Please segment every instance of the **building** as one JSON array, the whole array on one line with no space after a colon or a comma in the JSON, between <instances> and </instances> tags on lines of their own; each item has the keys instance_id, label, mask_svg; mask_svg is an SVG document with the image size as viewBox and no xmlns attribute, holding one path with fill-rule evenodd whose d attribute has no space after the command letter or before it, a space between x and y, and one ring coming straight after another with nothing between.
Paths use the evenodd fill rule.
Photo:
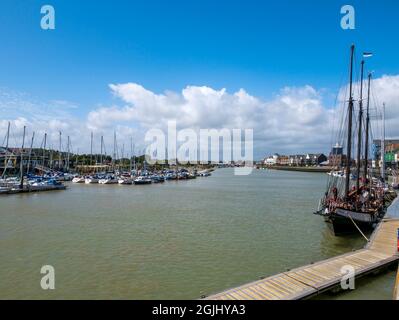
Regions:
<instances>
[{"instance_id":1,"label":"building","mask_svg":"<svg viewBox=\"0 0 399 320\"><path fill-rule=\"evenodd\" d=\"M264 164L270 166L274 165L285 166L316 166L320 165L324 162L328 161L327 157L324 154L320 153L318 154L310 154L302 155L304 154L292 155L288 156L284 155L275 154L264 159Z\"/></svg>"},{"instance_id":2,"label":"building","mask_svg":"<svg viewBox=\"0 0 399 320\"><path fill-rule=\"evenodd\" d=\"M0 147L0 168L3 169L7 168L8 169L16 167L17 161L17 156L12 153L11 150L3 147Z\"/></svg>"},{"instance_id":3,"label":"building","mask_svg":"<svg viewBox=\"0 0 399 320\"><path fill-rule=\"evenodd\" d=\"M384 141L385 149L385 153L384 157L386 166L389 167L398 167L399 157L399 139L388 139ZM373 167L380 167L381 165L381 140L374 140L373 142L372 149L372 153Z\"/></svg>"},{"instance_id":4,"label":"building","mask_svg":"<svg viewBox=\"0 0 399 320\"><path fill-rule=\"evenodd\" d=\"M279 155L277 154L275 154L272 156L267 157L264 161L264 164L269 166L272 165L276 165L277 163L277 162Z\"/></svg>"},{"instance_id":5,"label":"building","mask_svg":"<svg viewBox=\"0 0 399 320\"><path fill-rule=\"evenodd\" d=\"M320 153L321 154L307 154L305 158L305 165L308 166L316 166L321 164L322 163L327 161L328 160L326 156L325 155Z\"/></svg>"},{"instance_id":6,"label":"building","mask_svg":"<svg viewBox=\"0 0 399 320\"><path fill-rule=\"evenodd\" d=\"M306 155L291 155L289 158L289 165L292 166L304 166L305 164Z\"/></svg>"},{"instance_id":7,"label":"building","mask_svg":"<svg viewBox=\"0 0 399 320\"><path fill-rule=\"evenodd\" d=\"M373 160L377 160L381 158L381 140L373 140L372 149L372 158ZM389 146L395 146L399 145L399 139L388 139L384 141L385 146L385 150L386 152L389 148Z\"/></svg>"},{"instance_id":8,"label":"building","mask_svg":"<svg viewBox=\"0 0 399 320\"><path fill-rule=\"evenodd\" d=\"M337 143L332 149L329 156L329 162L330 166L337 167L343 167L346 162L346 157L343 153L343 147Z\"/></svg>"},{"instance_id":9,"label":"building","mask_svg":"<svg viewBox=\"0 0 399 320\"><path fill-rule=\"evenodd\" d=\"M277 161L277 165L286 166L288 166L290 164L290 160L289 156L281 155L279 157L278 155Z\"/></svg>"}]
</instances>

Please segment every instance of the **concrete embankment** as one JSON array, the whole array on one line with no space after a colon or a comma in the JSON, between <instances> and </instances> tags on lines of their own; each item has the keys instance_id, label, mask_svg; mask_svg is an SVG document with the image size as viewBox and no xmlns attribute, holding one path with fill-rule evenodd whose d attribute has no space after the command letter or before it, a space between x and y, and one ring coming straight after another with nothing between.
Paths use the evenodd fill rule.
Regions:
<instances>
[{"instance_id":1,"label":"concrete embankment","mask_svg":"<svg viewBox=\"0 0 399 320\"><path fill-rule=\"evenodd\" d=\"M301 167L283 166L268 166L265 168L275 170L289 171L304 172L323 173L330 172L334 168L330 167Z\"/></svg>"}]
</instances>

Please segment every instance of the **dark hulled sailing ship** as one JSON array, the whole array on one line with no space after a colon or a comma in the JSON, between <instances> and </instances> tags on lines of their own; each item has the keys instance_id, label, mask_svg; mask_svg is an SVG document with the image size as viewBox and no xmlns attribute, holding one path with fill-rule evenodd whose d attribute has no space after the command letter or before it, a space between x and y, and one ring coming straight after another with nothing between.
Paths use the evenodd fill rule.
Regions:
<instances>
[{"instance_id":1,"label":"dark hulled sailing ship","mask_svg":"<svg viewBox=\"0 0 399 320\"><path fill-rule=\"evenodd\" d=\"M347 132L346 137L346 158L345 162L344 173L339 175L330 174L327 189L323 198L321 199L318 210L315 214L323 216L328 225L336 235L345 234L373 229L385 214L385 200L387 195L387 191L383 179L378 179L372 176L371 170L368 170L368 163L370 124L370 95L371 73L368 76L368 90L367 105L365 117L365 123L363 123L364 114L363 109L363 89L364 59L361 63L360 93L357 126L357 133L353 128L354 107L353 88L353 72L354 52L355 46L351 45L349 88L349 99L347 108L346 127ZM357 135L357 152L355 173L352 173L352 151L353 135ZM362 157L362 147L364 139L364 160ZM362 170L362 160L363 160L363 173Z\"/></svg>"}]
</instances>

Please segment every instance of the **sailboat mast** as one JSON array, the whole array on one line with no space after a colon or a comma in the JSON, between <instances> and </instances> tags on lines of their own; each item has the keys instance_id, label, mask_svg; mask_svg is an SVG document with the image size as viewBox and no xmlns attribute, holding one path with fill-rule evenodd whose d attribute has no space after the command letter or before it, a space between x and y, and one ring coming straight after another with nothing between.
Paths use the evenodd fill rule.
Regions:
<instances>
[{"instance_id":1,"label":"sailboat mast","mask_svg":"<svg viewBox=\"0 0 399 320\"><path fill-rule=\"evenodd\" d=\"M112 159L113 165L113 169L115 172L116 160L116 133L114 130L114 139L113 154L113 161Z\"/></svg>"},{"instance_id":2,"label":"sailboat mast","mask_svg":"<svg viewBox=\"0 0 399 320\"><path fill-rule=\"evenodd\" d=\"M45 133L44 138L43 154L42 155L42 166L45 167L45 154L46 150L47 138L47 133Z\"/></svg>"},{"instance_id":3,"label":"sailboat mast","mask_svg":"<svg viewBox=\"0 0 399 320\"><path fill-rule=\"evenodd\" d=\"M90 165L92 165L93 151L93 132L91 132L91 137L90 152Z\"/></svg>"},{"instance_id":4,"label":"sailboat mast","mask_svg":"<svg viewBox=\"0 0 399 320\"><path fill-rule=\"evenodd\" d=\"M22 149L24 149L25 143L25 138L26 130L26 126L24 126L23 131L22 147Z\"/></svg>"},{"instance_id":5,"label":"sailboat mast","mask_svg":"<svg viewBox=\"0 0 399 320\"><path fill-rule=\"evenodd\" d=\"M365 147L365 155L364 172L364 176L365 182L367 178L368 164L368 156L369 132L369 128L370 118L369 114L370 100L370 94L371 78L372 74L371 71L368 75L368 92L367 105L366 116L366 120Z\"/></svg>"},{"instance_id":6,"label":"sailboat mast","mask_svg":"<svg viewBox=\"0 0 399 320\"><path fill-rule=\"evenodd\" d=\"M345 198L348 198L349 190L350 179L351 163L351 156L352 134L352 128L353 106L353 95L352 91L353 87L353 67L354 51L355 47L353 44L351 47L350 70L350 95L348 107L348 122L347 145L347 155L346 168L345 191Z\"/></svg>"},{"instance_id":7,"label":"sailboat mast","mask_svg":"<svg viewBox=\"0 0 399 320\"><path fill-rule=\"evenodd\" d=\"M23 170L23 152L25 141L26 126L25 125L23 131L23 135L22 146L20 156L20 187L22 190L23 186L23 175L24 177Z\"/></svg>"},{"instance_id":8,"label":"sailboat mast","mask_svg":"<svg viewBox=\"0 0 399 320\"><path fill-rule=\"evenodd\" d=\"M364 60L362 60L361 65L361 84L360 91L359 108L358 129L357 153L357 172L356 185L356 189L359 193L360 187L360 178L361 160L362 130L363 108L363 89L364 67Z\"/></svg>"},{"instance_id":9,"label":"sailboat mast","mask_svg":"<svg viewBox=\"0 0 399 320\"><path fill-rule=\"evenodd\" d=\"M29 153L28 161L27 166L27 174L29 174L30 166L32 151L35 135L35 132L33 132L31 142Z\"/></svg>"},{"instance_id":10,"label":"sailboat mast","mask_svg":"<svg viewBox=\"0 0 399 320\"><path fill-rule=\"evenodd\" d=\"M137 171L136 159L135 152L135 145L133 145L133 166L135 171L135 175Z\"/></svg>"},{"instance_id":11,"label":"sailboat mast","mask_svg":"<svg viewBox=\"0 0 399 320\"><path fill-rule=\"evenodd\" d=\"M131 136L130 146L131 150L130 165L130 175L132 171L133 152L133 139Z\"/></svg>"},{"instance_id":12,"label":"sailboat mast","mask_svg":"<svg viewBox=\"0 0 399 320\"><path fill-rule=\"evenodd\" d=\"M8 122L7 134L6 143L6 149L8 149L9 143L10 129L10 122Z\"/></svg>"},{"instance_id":13,"label":"sailboat mast","mask_svg":"<svg viewBox=\"0 0 399 320\"><path fill-rule=\"evenodd\" d=\"M59 135L59 159L58 168L61 169L62 155L61 156L62 144L62 134L60 130Z\"/></svg>"},{"instance_id":14,"label":"sailboat mast","mask_svg":"<svg viewBox=\"0 0 399 320\"><path fill-rule=\"evenodd\" d=\"M67 140L67 163L66 167L68 172L69 172L69 168L70 156L70 138L68 135Z\"/></svg>"},{"instance_id":15,"label":"sailboat mast","mask_svg":"<svg viewBox=\"0 0 399 320\"><path fill-rule=\"evenodd\" d=\"M103 155L104 141L103 136L101 136L101 166L103 163Z\"/></svg>"},{"instance_id":16,"label":"sailboat mast","mask_svg":"<svg viewBox=\"0 0 399 320\"><path fill-rule=\"evenodd\" d=\"M383 103L382 122L383 122L382 124L383 130L382 135L381 154L381 163L382 161L381 168L381 175L382 181L385 181L385 103Z\"/></svg>"}]
</instances>

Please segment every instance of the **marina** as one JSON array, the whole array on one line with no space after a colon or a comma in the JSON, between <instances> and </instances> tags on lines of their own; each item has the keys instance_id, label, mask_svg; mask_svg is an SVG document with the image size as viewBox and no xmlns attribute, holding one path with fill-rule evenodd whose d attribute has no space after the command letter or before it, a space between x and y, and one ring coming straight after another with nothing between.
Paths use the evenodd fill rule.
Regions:
<instances>
[{"instance_id":1,"label":"marina","mask_svg":"<svg viewBox=\"0 0 399 320\"><path fill-rule=\"evenodd\" d=\"M0 300L46 300L101 301L100 309L89 303L89 308L104 313L108 300L133 300L133 316L143 310L146 318L240 317L253 319L257 313L268 315L274 306L280 316L289 310L270 300L374 300L399 301L399 69L397 33L399 1L386 0L346 3L339 1L183 1L105 1L73 3L65 0L47 4L18 0L2 2L5 30L2 34L0 86ZM346 307L359 314L373 309L371 302L362 307L347 302L343 308L330 301L328 309L344 314ZM293 303L310 314L309 302Z\"/></svg>"},{"instance_id":2,"label":"marina","mask_svg":"<svg viewBox=\"0 0 399 320\"><path fill-rule=\"evenodd\" d=\"M209 178L179 181L174 180L146 187L67 183L66 191L15 195L1 198L0 230L2 247L0 295L2 299L19 297L41 299L105 299L109 298L130 299L196 299L204 295L230 288L262 276L277 274L283 270L338 256L364 247L365 241L360 234L343 237L334 237L323 221L314 217L312 211L318 200L318 192L325 184L325 174L263 170L257 170L250 176L234 176L234 169L216 169ZM360 299L392 299L395 272L388 272L363 285L359 285L353 293ZM36 268L44 264L54 265L58 274L58 290L47 292L38 288ZM287 201L286 193L289 189L292 201ZM339 295L327 298L339 299Z\"/></svg>"}]
</instances>

